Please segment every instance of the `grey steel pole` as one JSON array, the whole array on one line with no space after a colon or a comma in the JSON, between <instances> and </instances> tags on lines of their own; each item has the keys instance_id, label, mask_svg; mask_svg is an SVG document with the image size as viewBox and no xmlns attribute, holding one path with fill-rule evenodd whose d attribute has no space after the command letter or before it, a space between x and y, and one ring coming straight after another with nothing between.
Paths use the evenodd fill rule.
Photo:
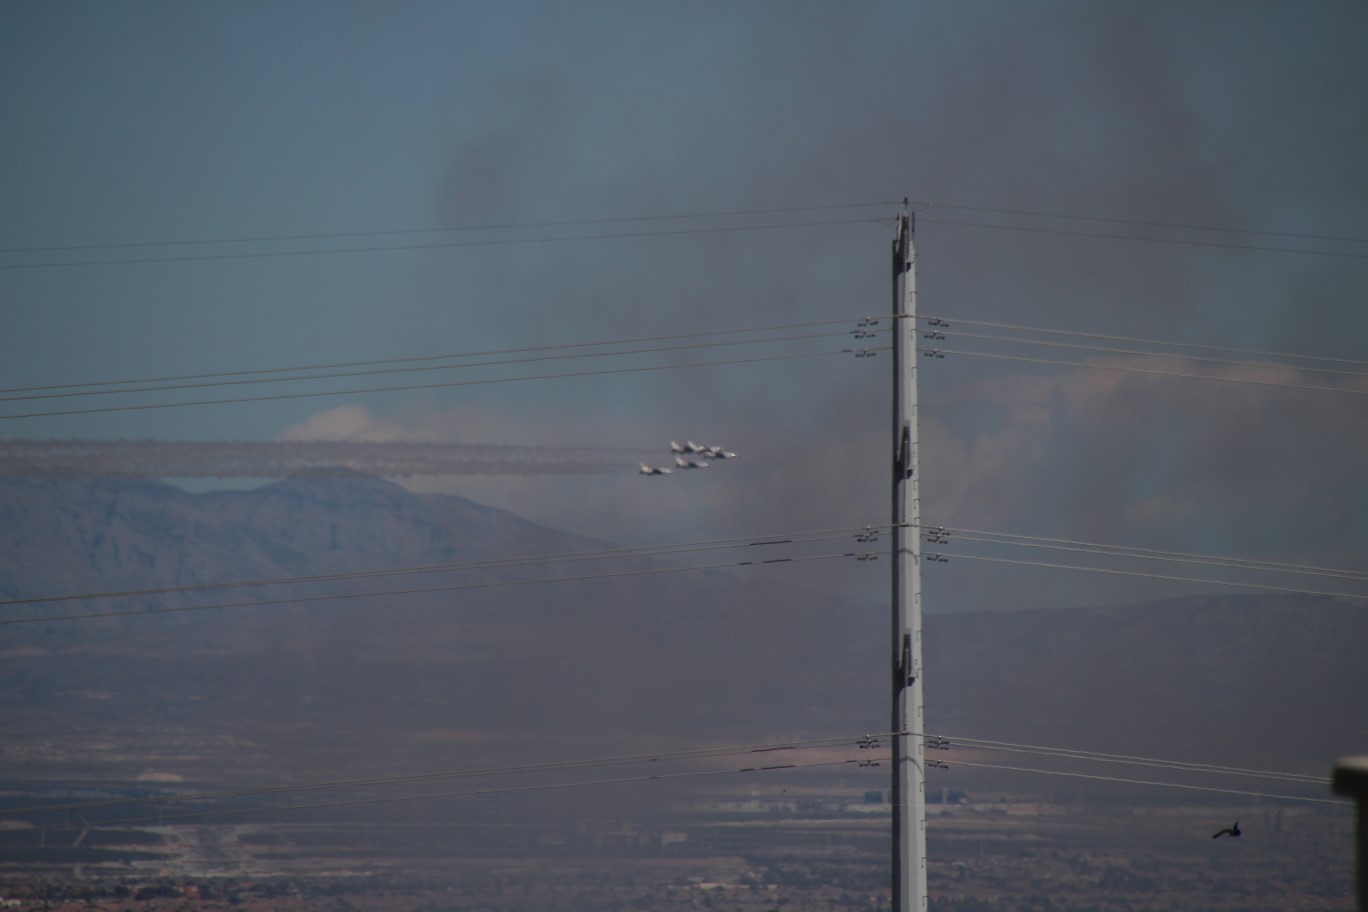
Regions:
<instances>
[{"instance_id":1,"label":"grey steel pole","mask_svg":"<svg viewBox=\"0 0 1368 912\"><path fill-rule=\"evenodd\" d=\"M892 618L893 662L892 710L893 912L927 912L927 901L924 727L922 663L921 544L918 455L918 409L915 341L917 337L914 232L913 217L904 206L893 245L893 328L894 414Z\"/></svg>"}]
</instances>

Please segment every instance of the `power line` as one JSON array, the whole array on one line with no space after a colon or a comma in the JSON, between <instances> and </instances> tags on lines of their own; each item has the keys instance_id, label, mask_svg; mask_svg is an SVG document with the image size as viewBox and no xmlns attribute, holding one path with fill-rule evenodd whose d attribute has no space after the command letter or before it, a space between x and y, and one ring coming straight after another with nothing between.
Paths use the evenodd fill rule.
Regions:
<instances>
[{"instance_id":1,"label":"power line","mask_svg":"<svg viewBox=\"0 0 1368 912\"><path fill-rule=\"evenodd\" d=\"M665 214L499 223L457 226L436 226L332 232L266 234L209 238L0 248L0 255L236 244L339 240L355 238L485 231L534 230L602 225L823 212L897 205L897 201ZM1366 237L1287 232L1219 226L966 205L943 202L915 202L921 213L933 208L1034 218L1046 218L1092 223L1244 235L1286 239L1368 244ZM1353 254L1280 247L1234 244L1056 229L1039 226L1016 226L921 216L922 221L928 223L1117 239L1342 256L1357 256ZM23 264L4 268L14 268L135 262L157 262L198 257ZM325 250L280 252L276 255L307 255L311 253L354 252ZM364 248L360 250L416 249L408 246ZM748 230L746 226L735 228L724 227L704 230ZM550 238L550 240L573 240L581 237Z\"/></svg>"},{"instance_id":2,"label":"power line","mask_svg":"<svg viewBox=\"0 0 1368 912\"><path fill-rule=\"evenodd\" d=\"M574 357L591 357L636 354L730 345L742 345L821 338L818 334L767 339L743 340L735 343L715 342L691 346L663 347L630 351L618 351L579 355L557 355L546 358L513 359L475 364L444 365L424 368L364 371L292 378L245 379L270 374L418 363L445 360L562 351L584 348L616 346L767 332L847 324L854 318L814 321L712 331L595 341L551 346L535 346L383 359L372 359L220 372L168 375L80 383L4 388L0 394L35 394L53 391L80 391L53 395L32 395L4 396L0 401L11 401L132 392L157 392L186 388L203 388L251 383L328 379L384 373L501 365L541 360L562 360ZM939 327L949 320L960 324L1056 335L1061 335L1183 348L1190 348L1302 360L1315 360L1368 366L1367 361L1313 355L1234 348L1152 339L956 318L920 318ZM981 352L967 352L936 347L933 352L1078 367L1088 367L1189 378L1347 392L1359 391L1335 387L1324 387L1230 377L1219 377L1181 372L1157 371L1113 365L1048 360ZM953 331L946 335L1022 344L1081 349L1090 351L1160 357L1184 357L1165 353L1048 342L1043 340L1020 339ZM1357 376L1361 373L1243 361L1203 358L1194 359L1234 365L1264 367L1271 366ZM145 389L121 389L96 392L84 388L223 379L222 383L188 384L184 386L161 386ZM347 395L359 392L382 391L396 388L384 387L373 390L327 392L310 395ZM5 418L38 417L54 414L61 415L73 412L54 412L0 417ZM191 403L187 405L213 404L217 401L237 402L254 400L233 399ZM864 332L881 333L887 330L869 328ZM151 407L177 407L177 403L156 405Z\"/></svg>"},{"instance_id":3,"label":"power line","mask_svg":"<svg viewBox=\"0 0 1368 912\"><path fill-rule=\"evenodd\" d=\"M944 208L977 212L1100 223L1122 224L1146 227L1240 234L1308 240L1334 241L1356 243L1368 243L1368 237L1310 234L1217 226L1199 224L1152 221L1129 218L1092 216L1051 212L972 206L939 202L920 202L912 205L924 207L921 211L932 208Z\"/></svg>"},{"instance_id":4,"label":"power line","mask_svg":"<svg viewBox=\"0 0 1368 912\"><path fill-rule=\"evenodd\" d=\"M851 353L853 349L841 349L736 359L720 359L676 364L595 370L433 383L351 388L342 390L286 393L216 399L65 409L0 415L0 421L39 418L245 403L433 389L606 375L790 360ZM1368 395L1368 389L1360 389L1150 369L1092 362L1071 361L948 348L923 346L919 351L927 357L940 357L949 354L978 358L1044 365L1096 369L1156 376L1213 381L1280 388ZM891 350L888 346L863 348L868 353Z\"/></svg>"},{"instance_id":5,"label":"power line","mask_svg":"<svg viewBox=\"0 0 1368 912\"><path fill-rule=\"evenodd\" d=\"M1272 562L1122 546L1043 537L979 531L923 524L923 530L937 530L968 537L960 540L1024 547L1044 548L1109 556L1198 564L1238 569L1317 576L1355 581L1368 581L1368 572L1317 567L1306 565Z\"/></svg>"},{"instance_id":6,"label":"power line","mask_svg":"<svg viewBox=\"0 0 1368 912\"><path fill-rule=\"evenodd\" d=\"M1274 770L1251 770L1245 767L1223 766L1210 763L1193 763L1188 760L1162 760L1155 757L1135 756L1128 753L1105 753L1068 748L1043 747L1037 744L1016 744L1010 741L989 741L982 738L953 737L948 739L952 744L965 744L983 751L1009 751L1019 753L1035 753L1042 756L1054 756L1077 760L1091 760L1098 763L1119 763L1170 768L1188 773L1209 773L1223 775L1247 775L1254 778L1269 779L1284 779L1291 782L1303 782L1307 785L1330 785L1330 778L1319 775L1306 775L1298 773L1280 773ZM926 738L935 736L918 736Z\"/></svg>"},{"instance_id":7,"label":"power line","mask_svg":"<svg viewBox=\"0 0 1368 912\"><path fill-rule=\"evenodd\" d=\"M840 527L816 530L794 531L755 536L706 540L664 545L563 553L550 555L501 558L467 562L380 569L163 587L0 600L0 608L13 606L85 600L121 598L320 582L534 565L552 563L642 557L656 557L707 550L719 550L785 544L803 544L827 541L871 529L879 530L888 528L884 526Z\"/></svg>"},{"instance_id":8,"label":"power line","mask_svg":"<svg viewBox=\"0 0 1368 912\"><path fill-rule=\"evenodd\" d=\"M747 334L849 324L855 317L843 319L801 322L710 331L615 339L543 346L533 346L378 359L370 359L230 371L166 375L76 383L0 388L0 394L34 393L95 387L258 376L268 374L338 369L535 353ZM1237 348L1150 338L1115 335L951 317L918 317L919 321L941 327L949 323L1017 331L1242 354L1286 359L1311 360L1368 366L1368 361L1317 355ZM1000 340L1024 344L1049 344L1033 340L973 335L950 330L947 335ZM1161 353L1094 347L1089 350L1132 354L1166 356ZM1259 366L1285 366L1243 361L1230 361L1225 363ZM865 332L878 333L886 331L870 328ZM1 401L17 401L24 396Z\"/></svg>"},{"instance_id":9,"label":"power line","mask_svg":"<svg viewBox=\"0 0 1368 912\"><path fill-rule=\"evenodd\" d=\"M533 346L429 355L348 361L218 372L171 375L40 386L17 387L0 389L0 394L39 392L87 387L169 382L251 376L264 374L412 363L480 357L489 357L596 347L616 346L719 336L781 331L852 323L855 317L845 319L814 321L731 329L540 346Z\"/></svg>"},{"instance_id":10,"label":"power line","mask_svg":"<svg viewBox=\"0 0 1368 912\"><path fill-rule=\"evenodd\" d=\"M949 740L952 745L963 744L979 750L1023 753L1056 758L1161 768L1179 771L1244 776L1318 785L1330 785L1330 777L1319 777L1281 772L1158 759L1128 755L1111 754L1064 748L1047 747L979 739L957 737L939 740ZM921 736L935 740L933 736Z\"/></svg>"},{"instance_id":11,"label":"power line","mask_svg":"<svg viewBox=\"0 0 1368 912\"><path fill-rule=\"evenodd\" d=\"M225 800L266 795L500 775L526 774L620 765L687 760L843 746L853 743L862 748L875 747L896 733L854 735L565 761L339 780L180 795L22 807L5 811L11 815L63 812L211 800ZM97 822L91 826L105 827L155 821L160 822L208 817L472 796L477 795L725 774L799 769L860 763L859 758L803 764L776 764L735 769L684 772L545 785L515 786L450 793L395 796L301 805L229 808ZM968 738L907 733L945 746L964 744L980 750L1020 752L1063 759L1096 761L1160 767L1175 771L1251 776L1319 786L1329 782L1324 778L1251 769ZM980 763L953 759L952 766L993 769L1290 800L1342 804L1335 800L1255 792L1217 787ZM70 829L70 824L34 825L30 830Z\"/></svg>"},{"instance_id":12,"label":"power line","mask_svg":"<svg viewBox=\"0 0 1368 912\"><path fill-rule=\"evenodd\" d=\"M120 826L144 823L156 823L223 816L348 807L414 801L431 801L523 792L548 791L594 786L684 779L736 774L759 773L849 765L862 762L854 758L840 760L686 772L662 773L653 775L589 780L561 783L497 787L446 793L394 796L294 805L217 809L186 813L104 821L96 825L101 827ZM38 830L72 829L69 824L47 824L8 832L30 832Z\"/></svg>"},{"instance_id":13,"label":"power line","mask_svg":"<svg viewBox=\"0 0 1368 912\"><path fill-rule=\"evenodd\" d=\"M384 777L353 778L288 785L151 797L7 808L3 813L11 815L74 811L210 800L236 799L245 797L438 780L570 770L598 767L712 758L745 754L772 753L856 744L861 735L843 736L619 756L431 772Z\"/></svg>"},{"instance_id":14,"label":"power line","mask_svg":"<svg viewBox=\"0 0 1368 912\"><path fill-rule=\"evenodd\" d=\"M174 606L127 611L113 611L68 615L31 617L0 620L0 626L33 623L46 623L116 617L136 617L207 610L261 607L352 600L363 598L399 596L496 588L543 583L570 582L740 567L837 559L858 556L855 552L838 553L676 567L654 568L559 577L493 581L460 585L370 592L308 596L208 605Z\"/></svg>"},{"instance_id":15,"label":"power line","mask_svg":"<svg viewBox=\"0 0 1368 912\"><path fill-rule=\"evenodd\" d=\"M1315 373L1364 378L1368 376L1361 371L1293 365L1270 362L1217 358L1186 353L1160 352L1037 339L1019 338L980 333L938 330L938 335L947 338L961 338L1072 350L1078 350L1108 354L1121 354L1157 358L1180 359L1211 364L1265 368L1290 368L1303 373Z\"/></svg>"},{"instance_id":16,"label":"power line","mask_svg":"<svg viewBox=\"0 0 1368 912\"><path fill-rule=\"evenodd\" d=\"M979 763L959 760L953 762L958 766L1040 774L1138 785L1151 786L1291 801L1344 805L1350 804L1346 799L1333 799L1240 790L1219 787L1127 778L1075 772Z\"/></svg>"},{"instance_id":17,"label":"power line","mask_svg":"<svg viewBox=\"0 0 1368 912\"><path fill-rule=\"evenodd\" d=\"M456 241L391 245L374 245L291 251L266 251L176 256L142 257L96 260L76 260L36 263L0 264L0 270L37 269L64 267L170 263L175 262L237 260L395 251L408 251L555 243L594 240L609 240L788 229L808 227L883 224L887 220L862 218L858 219L831 219L733 226L717 226L649 231Z\"/></svg>"},{"instance_id":18,"label":"power line","mask_svg":"<svg viewBox=\"0 0 1368 912\"><path fill-rule=\"evenodd\" d=\"M1073 565L946 552L937 552L939 557L998 563L1021 566L1027 566L1106 574L1140 577L1179 582L1233 587L1295 594L1325 596L1368 602L1368 595L1344 592L1302 589L1264 584L1238 582L1226 580L1184 577L1121 569Z\"/></svg>"},{"instance_id":19,"label":"power line","mask_svg":"<svg viewBox=\"0 0 1368 912\"><path fill-rule=\"evenodd\" d=\"M1053 235L1155 243L1187 246L1296 254L1359 259L1368 259L1368 253L1362 253L1282 247L1267 245L1152 237L1139 235L1081 231L1035 226L1008 225L960 220L919 217L920 222L996 230Z\"/></svg>"},{"instance_id":20,"label":"power line","mask_svg":"<svg viewBox=\"0 0 1368 912\"><path fill-rule=\"evenodd\" d=\"M506 230L521 230L641 222L786 214L897 205L896 200L883 202L716 211L707 212L575 219L532 222L374 230L341 232L244 236L179 240L170 240L17 248L0 248L0 254L71 251L224 244L337 239L389 235Z\"/></svg>"},{"instance_id":21,"label":"power line","mask_svg":"<svg viewBox=\"0 0 1368 912\"><path fill-rule=\"evenodd\" d=\"M951 354L980 358L1046 365L1093 369L1186 379L1192 379L1312 391L1323 391L1357 395L1368 395L1368 389L1290 383L1286 382L1159 370L1091 362L1070 361L935 347L920 350L933 356Z\"/></svg>"},{"instance_id":22,"label":"power line","mask_svg":"<svg viewBox=\"0 0 1368 912\"><path fill-rule=\"evenodd\" d=\"M727 347L734 347L831 338L835 336L845 336L845 332L827 332L749 339L691 343L603 352L581 352L532 356L455 364L378 368L287 377L256 377L154 386L78 391L49 392L18 396L0 397L0 402L11 402L93 396L103 396L191 389L202 389L244 385L293 382L393 374L401 374L502 366L550 361L603 358Z\"/></svg>"},{"instance_id":23,"label":"power line","mask_svg":"<svg viewBox=\"0 0 1368 912\"><path fill-rule=\"evenodd\" d=\"M0 421L36 418L216 405L367 394L372 393L436 389L580 377L652 372L667 370L792 360L851 353L849 349L841 349L735 359L722 359L678 364L608 369L433 383L355 388L343 390L276 394L218 399L112 406L0 415Z\"/></svg>"},{"instance_id":24,"label":"power line","mask_svg":"<svg viewBox=\"0 0 1368 912\"><path fill-rule=\"evenodd\" d=\"M1202 343L1191 343L1142 337L1105 334L1074 330L1070 330L950 317L918 316L918 321L940 326L948 323L1056 335L1062 335L1132 343L1196 349L1228 353L1253 355L1286 359L1313 360L1368 366L1368 361L1327 356L1219 346Z\"/></svg>"}]
</instances>

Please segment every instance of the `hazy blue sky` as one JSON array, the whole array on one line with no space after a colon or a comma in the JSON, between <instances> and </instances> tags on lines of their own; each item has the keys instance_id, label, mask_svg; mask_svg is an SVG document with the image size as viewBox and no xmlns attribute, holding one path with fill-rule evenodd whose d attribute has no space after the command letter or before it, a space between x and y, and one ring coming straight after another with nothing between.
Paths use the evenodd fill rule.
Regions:
<instances>
[{"instance_id":1,"label":"hazy blue sky","mask_svg":"<svg viewBox=\"0 0 1368 912\"><path fill-rule=\"evenodd\" d=\"M0 8L0 387L13 387L617 339L862 316L887 311L892 205L806 215L865 224L490 246L34 268L42 263L543 236L539 231L36 252L21 249L614 218L900 200L1341 237L1368 237L1368 10L1358 2L1242 3L164 3L10 2ZM923 364L925 518L953 526L1364 567L1368 552L1368 396L1171 379L950 356ZM889 359L841 357L530 383L0 422L1 436L267 440L302 433L471 442L644 447L687 436L728 445L746 458L696 476L466 479L424 485L503 505L549 524L636 544L874 523L887 517ZM1011 217L939 206L923 213L918 232L920 309L945 316L1368 360L1368 244ZM1128 601L1176 590L1052 571L992 570L962 562L934 568L926 583L932 608ZM1126 241L947 224L953 220L1335 251L1333 256ZM887 567L859 565L815 580L839 592L874 597ZM1226 366L1263 379L1363 388L1363 378ZM657 230L676 222L581 227L587 234Z\"/></svg>"}]
</instances>

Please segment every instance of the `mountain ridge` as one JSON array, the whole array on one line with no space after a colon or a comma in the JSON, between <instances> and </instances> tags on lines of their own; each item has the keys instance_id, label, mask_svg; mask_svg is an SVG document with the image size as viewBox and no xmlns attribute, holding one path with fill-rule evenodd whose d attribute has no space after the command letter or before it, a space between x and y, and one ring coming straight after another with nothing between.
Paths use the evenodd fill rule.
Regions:
<instances>
[{"instance_id":1,"label":"mountain ridge","mask_svg":"<svg viewBox=\"0 0 1368 912\"><path fill-rule=\"evenodd\" d=\"M314 602L0 627L0 685L10 697L7 729L33 731L98 733L132 758L141 744L155 755L168 730L203 745L222 735L263 756L338 760L338 742L361 768L398 752L416 762L453 738L464 744L537 743L564 752L580 741L629 745L796 737L887 728L887 609L858 606L742 571L666 572L550 583L528 579L671 567L665 561L616 558L544 569L504 567L346 583L346 591L428 590L327 602L342 587L326 581L235 590L3 607L3 617L311 598ZM929 731L1013 741L1322 773L1336 756L1368 747L1368 668L1357 656L1368 637L1368 612L1316 596L1217 596L1114 608L986 612L927 616L925 644ZM297 477L251 490L192 494L155 482L0 479L0 591L6 599L470 562L524 555L601 551L605 543L546 528L455 495L414 494L386 480L350 477ZM72 745L51 770L101 765ZM219 763L211 750L177 767L192 771Z\"/></svg>"}]
</instances>

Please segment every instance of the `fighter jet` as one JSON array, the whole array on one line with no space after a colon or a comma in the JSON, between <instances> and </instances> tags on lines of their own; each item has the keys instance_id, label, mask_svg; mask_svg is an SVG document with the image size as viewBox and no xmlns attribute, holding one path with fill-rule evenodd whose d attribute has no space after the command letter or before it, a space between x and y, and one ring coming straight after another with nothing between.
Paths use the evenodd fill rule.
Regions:
<instances>
[{"instance_id":1,"label":"fighter jet","mask_svg":"<svg viewBox=\"0 0 1368 912\"><path fill-rule=\"evenodd\" d=\"M1237 820L1233 826L1218 831L1211 837L1214 839L1226 835L1233 837L1239 837L1242 832L1239 827L1239 821Z\"/></svg>"},{"instance_id":2,"label":"fighter jet","mask_svg":"<svg viewBox=\"0 0 1368 912\"><path fill-rule=\"evenodd\" d=\"M738 458L739 454L726 450L719 446L705 446L700 450L707 458L716 459L724 459Z\"/></svg>"},{"instance_id":3,"label":"fighter jet","mask_svg":"<svg viewBox=\"0 0 1368 912\"><path fill-rule=\"evenodd\" d=\"M702 453L706 448L696 444L691 440L686 441L686 443L682 445L672 440L670 444L672 452L677 454L688 453Z\"/></svg>"},{"instance_id":4,"label":"fighter jet","mask_svg":"<svg viewBox=\"0 0 1368 912\"><path fill-rule=\"evenodd\" d=\"M643 462L640 465L639 473L643 475L668 475L674 473L674 469L654 467L648 465Z\"/></svg>"},{"instance_id":5,"label":"fighter jet","mask_svg":"<svg viewBox=\"0 0 1368 912\"><path fill-rule=\"evenodd\" d=\"M701 469L710 467L710 464L704 461L687 460L682 457L677 455L675 459L676 468L681 469Z\"/></svg>"}]
</instances>

